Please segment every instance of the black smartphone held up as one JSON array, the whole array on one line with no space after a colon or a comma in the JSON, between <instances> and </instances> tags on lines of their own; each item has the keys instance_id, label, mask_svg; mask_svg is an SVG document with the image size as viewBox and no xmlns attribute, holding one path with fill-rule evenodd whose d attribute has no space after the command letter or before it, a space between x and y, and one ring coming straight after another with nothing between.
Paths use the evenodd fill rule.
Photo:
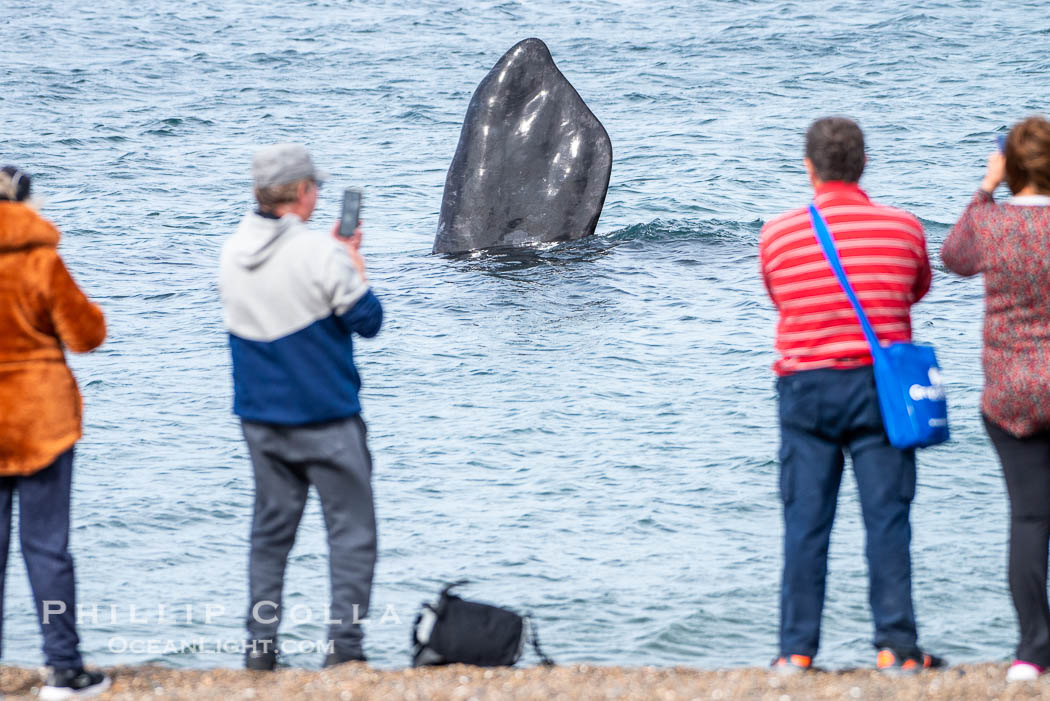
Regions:
<instances>
[{"instance_id":1,"label":"black smartphone held up","mask_svg":"<svg viewBox=\"0 0 1050 701\"><path fill-rule=\"evenodd\" d=\"M338 234L341 238L347 239L351 238L359 222L362 199L362 195L361 191L353 188L348 188L344 190L340 226Z\"/></svg>"}]
</instances>

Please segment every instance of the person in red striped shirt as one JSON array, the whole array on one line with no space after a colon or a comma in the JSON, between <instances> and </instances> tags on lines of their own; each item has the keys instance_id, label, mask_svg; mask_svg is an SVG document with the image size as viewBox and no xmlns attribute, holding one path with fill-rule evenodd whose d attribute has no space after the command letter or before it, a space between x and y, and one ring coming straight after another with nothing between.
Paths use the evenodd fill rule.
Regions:
<instances>
[{"instance_id":1,"label":"person in red striped shirt","mask_svg":"<svg viewBox=\"0 0 1050 701\"><path fill-rule=\"evenodd\" d=\"M776 337L780 430L780 491L784 506L784 565L781 592L779 656L773 666L781 674L809 670L818 649L826 580L828 548L847 451L852 459L866 529L871 605L875 626L876 667L885 672L901 674L943 665L944 661L919 649L911 593L910 508L916 485L915 453L894 448L885 434L875 388L871 354L857 317L823 254L804 206L772 218L762 229L759 249L762 278L779 314ZM930 289L931 272L922 225L914 216L902 210L873 203L858 184L866 163L863 134L856 122L839 116L816 120L807 131L804 163L814 191L814 202L827 221L844 268L882 344L911 340L910 308Z\"/></svg>"}]
</instances>

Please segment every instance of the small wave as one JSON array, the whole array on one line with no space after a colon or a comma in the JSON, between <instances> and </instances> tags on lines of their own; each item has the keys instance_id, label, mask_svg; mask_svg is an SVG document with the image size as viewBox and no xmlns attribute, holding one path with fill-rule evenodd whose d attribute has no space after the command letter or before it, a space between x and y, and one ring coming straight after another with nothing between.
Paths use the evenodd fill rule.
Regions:
<instances>
[{"instance_id":1,"label":"small wave","mask_svg":"<svg viewBox=\"0 0 1050 701\"><path fill-rule=\"evenodd\" d=\"M904 14L871 24L866 27L866 31L871 31L883 29L901 29L928 25L934 18L922 13L914 13L912 14Z\"/></svg>"},{"instance_id":2,"label":"small wave","mask_svg":"<svg viewBox=\"0 0 1050 701\"><path fill-rule=\"evenodd\" d=\"M618 244L602 236L590 236L573 241L540 243L531 246L516 248L495 248L448 256L450 260L465 262L467 268L494 275L501 275L543 266L559 266L594 260L606 254Z\"/></svg>"},{"instance_id":3,"label":"small wave","mask_svg":"<svg viewBox=\"0 0 1050 701\"><path fill-rule=\"evenodd\" d=\"M657 219L650 222L631 225L624 228L571 241L540 243L525 247L509 248L495 248L445 256L450 260L464 262L468 268L495 275L511 273L541 266L560 266L597 260L621 245L643 242L656 243L698 239L718 243L735 243L743 240L755 241L762 224L762 220L742 221L720 220L690 221Z\"/></svg>"},{"instance_id":4,"label":"small wave","mask_svg":"<svg viewBox=\"0 0 1050 701\"><path fill-rule=\"evenodd\" d=\"M684 239L706 239L713 242L724 241L738 241L743 238L753 239L761 229L762 220L740 221L715 219L698 221L657 219L647 223L632 225L606 235L609 239L622 242L629 241L676 241Z\"/></svg>"}]
</instances>

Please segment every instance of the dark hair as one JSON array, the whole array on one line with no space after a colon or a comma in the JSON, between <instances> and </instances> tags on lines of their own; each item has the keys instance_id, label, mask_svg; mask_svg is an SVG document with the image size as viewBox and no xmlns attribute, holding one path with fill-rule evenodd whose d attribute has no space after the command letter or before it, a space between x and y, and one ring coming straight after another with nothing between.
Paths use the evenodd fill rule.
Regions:
<instances>
[{"instance_id":1,"label":"dark hair","mask_svg":"<svg viewBox=\"0 0 1050 701\"><path fill-rule=\"evenodd\" d=\"M1007 137L1005 148L1005 166L1007 183L1011 191L1015 194L1031 183L1041 193L1050 194L1050 122L1040 116L1032 116L1014 126Z\"/></svg>"},{"instance_id":2,"label":"dark hair","mask_svg":"<svg viewBox=\"0 0 1050 701\"><path fill-rule=\"evenodd\" d=\"M865 165L865 153L863 133L855 121L843 117L825 117L814 122L807 131L805 153L812 163L819 178L824 181L841 181L851 183L859 181Z\"/></svg>"}]
</instances>

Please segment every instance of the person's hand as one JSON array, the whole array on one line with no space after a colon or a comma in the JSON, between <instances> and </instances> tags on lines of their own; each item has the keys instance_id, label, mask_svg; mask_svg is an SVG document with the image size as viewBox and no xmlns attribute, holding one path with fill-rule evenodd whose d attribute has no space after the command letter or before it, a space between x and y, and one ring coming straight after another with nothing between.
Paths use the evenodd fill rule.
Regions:
<instances>
[{"instance_id":1,"label":"person's hand","mask_svg":"<svg viewBox=\"0 0 1050 701\"><path fill-rule=\"evenodd\" d=\"M337 220L334 225L332 231L332 236L337 240L345 247L353 265L359 272L367 283L366 265L360 250L363 237L363 232L361 227L362 221L359 220L357 226L354 230L353 235L348 239L343 238L338 235L340 228L341 220Z\"/></svg>"},{"instance_id":2,"label":"person's hand","mask_svg":"<svg viewBox=\"0 0 1050 701\"><path fill-rule=\"evenodd\" d=\"M981 185L981 189L991 194L1005 179L1005 158L1002 153L995 151L989 155L987 162L986 173Z\"/></svg>"}]
</instances>

